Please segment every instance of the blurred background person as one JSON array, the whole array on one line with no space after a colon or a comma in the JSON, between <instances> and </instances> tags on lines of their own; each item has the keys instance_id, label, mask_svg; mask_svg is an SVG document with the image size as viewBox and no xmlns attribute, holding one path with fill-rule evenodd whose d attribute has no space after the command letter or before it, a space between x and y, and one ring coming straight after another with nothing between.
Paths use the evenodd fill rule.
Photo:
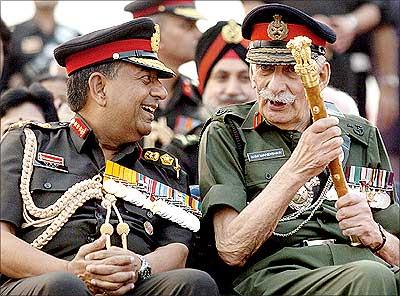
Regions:
<instances>
[{"instance_id":1,"label":"blurred background person","mask_svg":"<svg viewBox=\"0 0 400 296\"><path fill-rule=\"evenodd\" d=\"M10 89L2 94L0 98L0 114L1 120L0 124L1 128L1 135L3 135L10 125L20 121L31 120L41 122L51 122L58 121L58 118L56 110L53 104L53 98L50 92L49 92L38 83L34 83L29 88L23 87Z\"/></svg>"},{"instance_id":2,"label":"blurred background person","mask_svg":"<svg viewBox=\"0 0 400 296\"><path fill-rule=\"evenodd\" d=\"M10 54L5 61L5 68L1 79L0 92L9 87L23 86L32 83L37 76L48 72L50 64L53 60L53 51L56 46L67 40L79 35L77 31L59 24L55 20L54 11L58 1L42 1L34 0L35 12L33 18L20 24L18 24L14 27L10 46Z\"/></svg>"},{"instance_id":3,"label":"blurred background person","mask_svg":"<svg viewBox=\"0 0 400 296\"><path fill-rule=\"evenodd\" d=\"M256 91L252 88L249 76L249 66L246 60L246 56L248 41L244 40L241 34L241 26L232 20L230 21L221 21L203 33L198 43L196 50L195 60L198 72L199 82L199 92L202 96L203 105L202 108L202 121L190 131L184 135L177 135L169 146L163 148L180 159L180 163L182 167L189 175L189 184L198 184L198 151L199 137L203 123L211 115L220 107L232 104L243 103L255 100Z\"/></svg>"},{"instance_id":4,"label":"blurred background person","mask_svg":"<svg viewBox=\"0 0 400 296\"><path fill-rule=\"evenodd\" d=\"M9 52L9 44L11 37L11 32L1 18L0 19L0 77L2 76L4 61L5 56L7 56Z\"/></svg>"},{"instance_id":5,"label":"blurred background person","mask_svg":"<svg viewBox=\"0 0 400 296\"><path fill-rule=\"evenodd\" d=\"M75 113L70 108L67 101L67 86L66 84L67 80L67 76L64 69L56 65L52 64L48 73L47 73L40 76L35 80L51 93L54 99L53 103L57 111L58 115L60 121L70 121L74 117Z\"/></svg>"},{"instance_id":6,"label":"blurred background person","mask_svg":"<svg viewBox=\"0 0 400 296\"><path fill-rule=\"evenodd\" d=\"M321 92L321 96L325 102L330 102L334 104L339 111L345 114L350 114L360 116L359 111L356 103L354 99L348 94L340 90L330 86L326 86Z\"/></svg>"},{"instance_id":7,"label":"blurred background person","mask_svg":"<svg viewBox=\"0 0 400 296\"><path fill-rule=\"evenodd\" d=\"M134 18L146 16L152 18L154 22L160 25L161 37L160 46L158 54L159 58L164 61L166 65L177 73L177 77L168 80L162 81L168 92L168 97L160 105L155 114L157 121L153 122L153 128L152 132L145 140L145 146L151 146L159 144L166 145L171 141L174 134L184 134L193 128L199 121L198 109L201 103L200 97L196 92L196 87L191 79L179 73L179 66L194 59L195 48L201 33L196 25L196 21L203 18L196 9L194 1L170 1L154 0L144 1L138 0L126 5L125 10L132 13Z\"/></svg>"}]
</instances>

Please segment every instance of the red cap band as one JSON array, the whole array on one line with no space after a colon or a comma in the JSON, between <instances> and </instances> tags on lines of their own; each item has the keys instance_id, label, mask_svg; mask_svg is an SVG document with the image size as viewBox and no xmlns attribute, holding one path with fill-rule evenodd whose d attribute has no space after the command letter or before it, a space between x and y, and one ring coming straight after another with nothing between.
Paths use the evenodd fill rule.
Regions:
<instances>
[{"instance_id":1,"label":"red cap band","mask_svg":"<svg viewBox=\"0 0 400 296\"><path fill-rule=\"evenodd\" d=\"M144 39L129 39L125 40L121 40L101 45L93 48L89 48L71 55L66 58L66 67L68 75L74 71L89 65L94 64L98 62L112 58L114 53L127 52L127 51L140 50L148 51L152 52L150 40Z\"/></svg>"},{"instance_id":2,"label":"red cap band","mask_svg":"<svg viewBox=\"0 0 400 296\"><path fill-rule=\"evenodd\" d=\"M193 4L194 7L194 1L192 0L166 0L154 6L149 7L141 10L132 12L134 18L142 17L144 16L148 16L158 12L164 12L158 8L161 6L168 7L172 6L173 7L185 5L189 4Z\"/></svg>"},{"instance_id":3,"label":"red cap band","mask_svg":"<svg viewBox=\"0 0 400 296\"><path fill-rule=\"evenodd\" d=\"M306 36L311 39L313 44L319 46L325 47L326 41L322 38L317 35L307 28L306 26L297 24L287 24L288 31L288 35L281 41L288 41L292 39L297 36ZM251 37L251 41L258 40L274 40L269 37L267 33L268 27L270 23L259 23L254 25Z\"/></svg>"},{"instance_id":4,"label":"red cap band","mask_svg":"<svg viewBox=\"0 0 400 296\"><path fill-rule=\"evenodd\" d=\"M209 70L217 57L223 49L227 44L222 37L220 33L218 36L211 45L204 56L199 65L198 74L199 84L198 89L201 94L203 93L205 84L205 80ZM247 40L243 39L240 43L243 47L247 48L249 43Z\"/></svg>"}]
</instances>

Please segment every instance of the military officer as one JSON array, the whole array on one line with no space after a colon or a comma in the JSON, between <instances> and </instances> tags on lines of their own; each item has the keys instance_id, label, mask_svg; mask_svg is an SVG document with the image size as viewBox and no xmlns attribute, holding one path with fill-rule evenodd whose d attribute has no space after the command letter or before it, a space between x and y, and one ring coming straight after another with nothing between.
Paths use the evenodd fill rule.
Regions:
<instances>
[{"instance_id":1,"label":"military officer","mask_svg":"<svg viewBox=\"0 0 400 296\"><path fill-rule=\"evenodd\" d=\"M134 18L146 16L152 18L156 23L160 24L161 35L163 36L160 42L159 58L170 68L176 73L181 65L194 59L195 49L198 40L201 34L196 25L196 21L203 18L200 13L196 10L194 1L176 1L156 0L146 1L136 0L126 6L125 10L132 13ZM185 134L193 128L199 123L199 118L198 109L201 104L201 99L192 80L184 75L181 74L163 83L168 92L167 98L164 102L160 103L160 108L155 112L156 120L153 124L155 128L150 136L153 140L148 142L165 145L171 141L174 134Z\"/></svg>"},{"instance_id":2,"label":"military officer","mask_svg":"<svg viewBox=\"0 0 400 296\"><path fill-rule=\"evenodd\" d=\"M324 57L325 42L334 43L335 35L331 29L297 9L279 4L267 4L254 9L245 18L242 29L243 36L251 41L247 56L251 69L251 78L257 89L257 102L223 108L216 112L201 138L200 151L200 192L203 199L203 214L213 227L219 257L228 265L236 269L230 293L234 295L297 295L312 294L335 295L399 295L399 206L394 200L393 175L385 149L377 129L361 117L344 115L336 110L328 110L334 116L312 122L301 80L294 70L295 61L286 46L289 40L300 35L308 37L312 41L311 55L318 65L320 88L324 88L329 80L330 68ZM326 166L340 155L348 183L353 190L338 199ZM361 243L360 247L350 246L349 235L357 236ZM235 138L228 128L228 121L234 121L237 131Z\"/></svg>"},{"instance_id":3,"label":"military officer","mask_svg":"<svg viewBox=\"0 0 400 296\"><path fill-rule=\"evenodd\" d=\"M189 175L190 184L198 184L198 153L199 137L203 124L219 107L231 104L248 102L255 99L255 92L251 85L249 77L249 65L245 60L247 51L248 41L243 38L241 32L241 26L233 20L228 21L221 21L204 32L199 41L196 48L195 62L198 70L199 84L199 92L202 96L203 105L201 114L202 121L189 132L183 135L176 135L171 144L164 148L180 158L182 167Z\"/></svg>"},{"instance_id":4,"label":"military officer","mask_svg":"<svg viewBox=\"0 0 400 296\"><path fill-rule=\"evenodd\" d=\"M214 282L207 274L196 270L184 269L193 230L197 228L194 216L168 202L156 202L160 196L152 189L166 189L190 200L186 174L180 171L177 159L161 150L142 150L137 141L150 132L155 110L167 94L159 79L172 77L174 73L157 58L159 35L158 27L150 18L142 18L113 27L101 30L71 40L55 48L55 59L68 71L68 103L77 116L69 123L42 124L33 122L15 124L8 132L1 142L1 265L2 281L0 295L123 295L217 295L218 291ZM124 177L123 170L142 182L133 189L110 179L116 176ZM101 179L107 176L110 180L102 186Z\"/></svg>"}]
</instances>

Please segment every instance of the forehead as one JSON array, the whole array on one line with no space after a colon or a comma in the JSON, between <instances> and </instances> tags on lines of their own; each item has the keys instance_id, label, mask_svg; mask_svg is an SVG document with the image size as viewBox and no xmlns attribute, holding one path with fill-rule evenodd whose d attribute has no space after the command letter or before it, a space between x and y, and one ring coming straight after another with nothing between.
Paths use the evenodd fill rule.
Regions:
<instances>
[{"instance_id":1,"label":"forehead","mask_svg":"<svg viewBox=\"0 0 400 296\"><path fill-rule=\"evenodd\" d=\"M130 75L128 76L134 75L136 76L145 74L146 75L156 76L158 79L159 74L160 73L156 70L140 66L127 62L123 62L125 63L122 63L118 70L118 74L120 75L121 74Z\"/></svg>"},{"instance_id":2,"label":"forehead","mask_svg":"<svg viewBox=\"0 0 400 296\"><path fill-rule=\"evenodd\" d=\"M247 72L249 68L247 64L240 59L220 59L215 65L212 70L212 73L220 72L222 71L226 72L235 73L246 71Z\"/></svg>"}]
</instances>

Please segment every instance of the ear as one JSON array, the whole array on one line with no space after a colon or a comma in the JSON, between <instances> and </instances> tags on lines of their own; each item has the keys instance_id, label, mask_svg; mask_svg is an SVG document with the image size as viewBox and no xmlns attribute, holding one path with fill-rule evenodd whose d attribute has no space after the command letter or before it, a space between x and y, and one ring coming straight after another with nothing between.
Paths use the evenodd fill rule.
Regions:
<instances>
[{"instance_id":1,"label":"ear","mask_svg":"<svg viewBox=\"0 0 400 296\"><path fill-rule=\"evenodd\" d=\"M251 63L249 66L249 75L251 86L254 89L256 89L256 84L254 79L253 70L253 66Z\"/></svg>"},{"instance_id":2,"label":"ear","mask_svg":"<svg viewBox=\"0 0 400 296\"><path fill-rule=\"evenodd\" d=\"M90 76L88 80L89 91L90 95L93 99L98 105L103 107L106 105L106 101L105 88L107 82L107 78L101 73L97 72L93 72Z\"/></svg>"},{"instance_id":3,"label":"ear","mask_svg":"<svg viewBox=\"0 0 400 296\"><path fill-rule=\"evenodd\" d=\"M319 85L321 90L325 88L329 83L331 71L330 64L327 62L325 62L324 65L323 65L319 75L320 81L320 85Z\"/></svg>"}]
</instances>

